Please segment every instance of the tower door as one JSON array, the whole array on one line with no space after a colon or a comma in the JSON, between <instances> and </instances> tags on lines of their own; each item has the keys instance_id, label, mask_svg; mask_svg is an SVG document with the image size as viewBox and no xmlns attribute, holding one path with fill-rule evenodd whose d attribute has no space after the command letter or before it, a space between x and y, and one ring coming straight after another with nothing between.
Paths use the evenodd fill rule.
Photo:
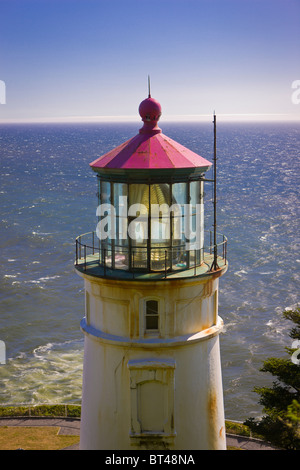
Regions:
<instances>
[{"instance_id":1,"label":"tower door","mask_svg":"<svg viewBox=\"0 0 300 470\"><path fill-rule=\"evenodd\" d=\"M166 413L165 407L166 403L165 391L166 387L162 382L154 381L149 381L138 384L137 396L138 400L137 406L138 408L138 419L142 433L147 432L164 433L164 424Z\"/></svg>"},{"instance_id":2,"label":"tower door","mask_svg":"<svg viewBox=\"0 0 300 470\"><path fill-rule=\"evenodd\" d=\"M140 436L146 437L155 434L161 436L174 436L174 370L176 366L174 359L153 359L155 358L132 360L128 362L128 367L130 371L131 405L131 431L130 433L132 438Z\"/></svg>"}]
</instances>

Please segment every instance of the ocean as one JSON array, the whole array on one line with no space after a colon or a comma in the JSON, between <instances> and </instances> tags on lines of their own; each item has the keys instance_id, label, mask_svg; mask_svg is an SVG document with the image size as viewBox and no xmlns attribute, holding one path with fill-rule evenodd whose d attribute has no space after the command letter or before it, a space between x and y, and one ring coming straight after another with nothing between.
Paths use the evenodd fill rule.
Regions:
<instances>
[{"instance_id":1,"label":"ocean","mask_svg":"<svg viewBox=\"0 0 300 470\"><path fill-rule=\"evenodd\" d=\"M78 325L84 313L83 281L74 271L75 237L96 229L97 187L96 176L88 165L99 156L136 134L141 123L103 123L97 124L9 124L0 126L0 160L1 164L0 189L0 307L0 339L6 344L6 364L0 366L0 404L81 403L83 336ZM225 411L226 418L241 421L249 417L261 416L259 397L252 389L256 386L270 385L275 378L259 371L267 357L286 357L285 347L293 343L288 334L292 326L281 314L285 309L297 306L299 299L298 295L300 256L299 249L299 178L300 126L294 123L217 123L217 215L217 230L228 238L228 271L220 280L219 313L226 326L220 338ZM160 126L165 134L211 161L213 157L213 123L165 123L161 120ZM207 214L206 229L211 230L212 186L206 183L205 208Z\"/></svg>"}]
</instances>

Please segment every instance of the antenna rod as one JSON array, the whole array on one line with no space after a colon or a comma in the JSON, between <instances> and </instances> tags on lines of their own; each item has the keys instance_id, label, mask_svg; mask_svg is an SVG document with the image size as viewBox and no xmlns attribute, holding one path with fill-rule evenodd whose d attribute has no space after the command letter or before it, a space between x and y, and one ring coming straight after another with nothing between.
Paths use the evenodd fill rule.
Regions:
<instances>
[{"instance_id":1,"label":"antenna rod","mask_svg":"<svg viewBox=\"0 0 300 470\"><path fill-rule=\"evenodd\" d=\"M217 244L216 235L217 237L216 230L217 225L216 214L216 207L217 199L216 186L217 178L216 159L217 161L216 152L216 116L214 111L214 121L213 119L214 127L214 179L214 230L214 255L213 266L215 271L218 267L217 262Z\"/></svg>"},{"instance_id":2,"label":"antenna rod","mask_svg":"<svg viewBox=\"0 0 300 470\"><path fill-rule=\"evenodd\" d=\"M148 74L148 98L151 98L150 85L150 77Z\"/></svg>"}]
</instances>

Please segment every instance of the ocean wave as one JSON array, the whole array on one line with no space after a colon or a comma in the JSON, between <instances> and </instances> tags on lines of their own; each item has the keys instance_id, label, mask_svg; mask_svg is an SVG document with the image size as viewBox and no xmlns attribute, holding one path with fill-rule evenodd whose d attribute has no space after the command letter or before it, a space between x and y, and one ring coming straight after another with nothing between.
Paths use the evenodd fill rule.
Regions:
<instances>
[{"instance_id":1,"label":"ocean wave","mask_svg":"<svg viewBox=\"0 0 300 470\"><path fill-rule=\"evenodd\" d=\"M73 403L81 401L82 378L83 348L83 341L71 341L61 342L63 343L49 343L34 348L31 354L23 352L18 354L15 358L10 358L5 366L1 371L3 371L2 378L0 386L2 403L18 404L23 403L33 404L42 403Z\"/></svg>"},{"instance_id":2,"label":"ocean wave","mask_svg":"<svg viewBox=\"0 0 300 470\"><path fill-rule=\"evenodd\" d=\"M33 353L34 357L41 358L45 358L45 353L46 353L50 352L53 347L53 343L48 343L48 344L40 346L39 346L33 350Z\"/></svg>"}]
</instances>

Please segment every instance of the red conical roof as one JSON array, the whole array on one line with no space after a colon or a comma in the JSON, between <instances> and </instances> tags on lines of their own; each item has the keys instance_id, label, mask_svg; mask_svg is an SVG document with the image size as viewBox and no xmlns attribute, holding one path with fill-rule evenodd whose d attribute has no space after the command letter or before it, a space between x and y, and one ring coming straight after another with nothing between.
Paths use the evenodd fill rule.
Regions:
<instances>
[{"instance_id":1,"label":"red conical roof","mask_svg":"<svg viewBox=\"0 0 300 470\"><path fill-rule=\"evenodd\" d=\"M161 108L160 104L150 96L139 105L139 112L144 124L137 135L95 160L90 165L95 171L102 169L125 169L130 170L147 169L151 170L168 169L198 168L205 172L212 164L202 157L163 134L157 124L161 114Z\"/></svg>"}]
</instances>

